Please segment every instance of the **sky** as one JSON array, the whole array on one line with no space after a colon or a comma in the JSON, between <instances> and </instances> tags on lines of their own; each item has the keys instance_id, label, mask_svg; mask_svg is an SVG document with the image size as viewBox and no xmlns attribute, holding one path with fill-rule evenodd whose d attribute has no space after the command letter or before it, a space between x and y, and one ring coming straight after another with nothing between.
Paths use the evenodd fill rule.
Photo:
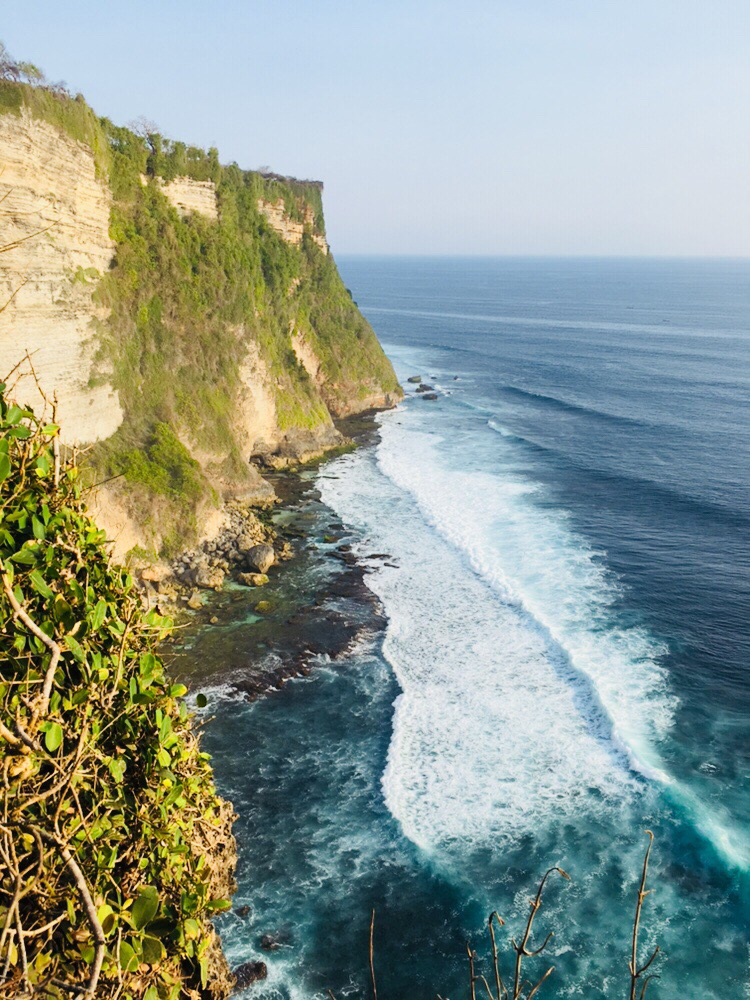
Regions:
<instances>
[{"instance_id":1,"label":"sky","mask_svg":"<svg viewBox=\"0 0 750 1000\"><path fill-rule=\"evenodd\" d=\"M169 137L219 149L221 160L250 168L269 166L280 173L323 180L328 237L334 252L385 254L750 256L750 0L362 0L108 0L0 0L0 37L16 58L30 60L86 97L97 113L122 124L144 115Z\"/></svg>"}]
</instances>

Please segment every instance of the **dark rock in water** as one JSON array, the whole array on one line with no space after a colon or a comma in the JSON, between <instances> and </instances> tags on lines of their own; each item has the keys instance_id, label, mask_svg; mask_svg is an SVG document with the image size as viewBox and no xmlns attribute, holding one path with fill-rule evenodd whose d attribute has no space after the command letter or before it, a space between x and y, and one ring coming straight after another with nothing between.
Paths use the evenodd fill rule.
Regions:
<instances>
[{"instance_id":1,"label":"dark rock in water","mask_svg":"<svg viewBox=\"0 0 750 1000\"><path fill-rule=\"evenodd\" d=\"M235 913L241 917L246 917L250 914L251 910L249 905L246 904L242 906L235 908Z\"/></svg>"},{"instance_id":2,"label":"dark rock in water","mask_svg":"<svg viewBox=\"0 0 750 1000\"><path fill-rule=\"evenodd\" d=\"M459 380L459 376L454 376L453 379L455 381Z\"/></svg>"},{"instance_id":3,"label":"dark rock in water","mask_svg":"<svg viewBox=\"0 0 750 1000\"><path fill-rule=\"evenodd\" d=\"M265 950L271 951L280 948L281 944L278 935L266 934L261 937L260 946Z\"/></svg>"},{"instance_id":4,"label":"dark rock in water","mask_svg":"<svg viewBox=\"0 0 750 1000\"><path fill-rule=\"evenodd\" d=\"M434 392L427 392L420 397L424 400L438 400L438 394Z\"/></svg>"},{"instance_id":5,"label":"dark rock in water","mask_svg":"<svg viewBox=\"0 0 750 1000\"><path fill-rule=\"evenodd\" d=\"M261 961L249 961L236 968L233 973L236 979L236 989L242 989L250 985L267 977L267 967L265 963Z\"/></svg>"},{"instance_id":6,"label":"dark rock in water","mask_svg":"<svg viewBox=\"0 0 750 1000\"><path fill-rule=\"evenodd\" d=\"M420 383L422 380L422 376L420 375L416 375L408 378L407 380L409 383L416 384Z\"/></svg>"},{"instance_id":7,"label":"dark rock in water","mask_svg":"<svg viewBox=\"0 0 750 1000\"><path fill-rule=\"evenodd\" d=\"M351 545L347 544L342 545L338 546L337 551L342 553L346 553L351 551Z\"/></svg>"},{"instance_id":8,"label":"dark rock in water","mask_svg":"<svg viewBox=\"0 0 750 1000\"><path fill-rule=\"evenodd\" d=\"M434 391L434 386L428 384L422 383L417 388L416 392L421 394L422 393L430 392Z\"/></svg>"}]
</instances>

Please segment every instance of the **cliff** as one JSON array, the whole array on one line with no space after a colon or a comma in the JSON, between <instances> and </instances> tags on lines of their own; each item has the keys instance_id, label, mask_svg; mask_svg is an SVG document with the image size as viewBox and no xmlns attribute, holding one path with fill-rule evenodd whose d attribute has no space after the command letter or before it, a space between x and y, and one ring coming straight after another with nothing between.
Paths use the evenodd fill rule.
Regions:
<instances>
[{"instance_id":1,"label":"cliff","mask_svg":"<svg viewBox=\"0 0 750 1000\"><path fill-rule=\"evenodd\" d=\"M96 116L83 100L18 83L0 84L0 221L8 250L0 259L0 376L11 369L28 349L45 392L56 392L67 444L88 445L91 476L99 483L94 508L121 556L134 547L169 555L219 529L224 499L270 493L251 459L275 466L310 458L342 442L332 418L393 404L401 394L396 378L372 331L343 286L325 237L321 184L220 165L216 150L205 151L152 134L142 136Z\"/></svg>"}]
</instances>

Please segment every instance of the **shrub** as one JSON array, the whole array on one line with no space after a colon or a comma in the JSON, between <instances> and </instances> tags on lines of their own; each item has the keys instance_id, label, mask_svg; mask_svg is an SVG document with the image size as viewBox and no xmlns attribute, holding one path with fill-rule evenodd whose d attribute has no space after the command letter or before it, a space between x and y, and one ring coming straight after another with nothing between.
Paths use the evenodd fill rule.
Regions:
<instances>
[{"instance_id":1,"label":"shrub","mask_svg":"<svg viewBox=\"0 0 750 1000\"><path fill-rule=\"evenodd\" d=\"M5 385L0 385L0 737L4 751L0 848L0 997L35 991L63 998L75 987L88 996L133 998L224 997L232 984L210 919L228 904L234 855L230 806L216 795L208 755L201 751L184 702L185 686L171 684L155 647L168 633L172 623L154 613L145 613L129 573L110 562L104 536L85 512L76 465L60 458L57 427L37 419L31 409L10 402ZM157 431L155 447L165 452L167 475L183 474L184 465L168 434Z\"/></svg>"}]
</instances>

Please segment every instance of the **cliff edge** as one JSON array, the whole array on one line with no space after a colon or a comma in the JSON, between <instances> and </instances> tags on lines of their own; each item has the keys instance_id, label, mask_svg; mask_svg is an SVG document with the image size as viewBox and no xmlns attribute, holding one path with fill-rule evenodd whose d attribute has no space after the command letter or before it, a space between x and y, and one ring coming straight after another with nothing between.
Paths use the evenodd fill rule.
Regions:
<instances>
[{"instance_id":1,"label":"cliff edge","mask_svg":"<svg viewBox=\"0 0 750 1000\"><path fill-rule=\"evenodd\" d=\"M96 116L82 98L5 80L0 83L0 242L13 250L0 255L0 373L4 376L28 350L44 391L58 395L58 414L68 445L88 446L97 518L113 539L118 558L130 551L169 556L220 530L226 498L271 495L252 459L273 467L303 460L343 443L333 418L395 404L401 393L393 369L341 280L325 237L321 184L220 165L217 153L168 140L154 131L141 135Z\"/></svg>"}]
</instances>

